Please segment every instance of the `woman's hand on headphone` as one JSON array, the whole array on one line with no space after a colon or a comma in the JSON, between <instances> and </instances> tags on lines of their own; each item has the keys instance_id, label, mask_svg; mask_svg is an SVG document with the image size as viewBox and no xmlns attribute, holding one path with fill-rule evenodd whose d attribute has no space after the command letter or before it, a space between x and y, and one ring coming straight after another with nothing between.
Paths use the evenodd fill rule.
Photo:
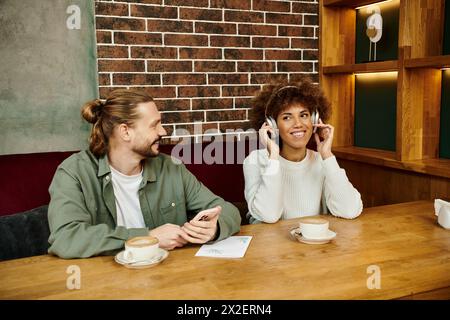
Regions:
<instances>
[{"instance_id":1,"label":"woman's hand on headphone","mask_svg":"<svg viewBox=\"0 0 450 320\"><path fill-rule=\"evenodd\" d=\"M332 156L333 156L331 150L334 134L334 127L328 124L324 124L321 119L319 119L319 123L315 125L314 126L321 129L320 132L320 137L318 133L314 133L315 139L317 146L317 150L321 155L323 160L324 160ZM323 139L323 141L321 141L320 138L321 136Z\"/></svg>"},{"instance_id":2,"label":"woman's hand on headphone","mask_svg":"<svg viewBox=\"0 0 450 320\"><path fill-rule=\"evenodd\" d=\"M270 159L278 159L280 150L278 145L275 141L275 139L271 139L268 134L268 132L270 132L272 137L276 136L275 130L265 122L264 122L259 131L259 137L260 141L268 150Z\"/></svg>"}]
</instances>

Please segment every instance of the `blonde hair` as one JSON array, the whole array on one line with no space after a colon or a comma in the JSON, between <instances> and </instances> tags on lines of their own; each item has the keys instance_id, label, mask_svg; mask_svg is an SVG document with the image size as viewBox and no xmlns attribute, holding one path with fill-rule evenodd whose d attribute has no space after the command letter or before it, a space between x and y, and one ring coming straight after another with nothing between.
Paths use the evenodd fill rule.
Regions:
<instances>
[{"instance_id":1,"label":"blonde hair","mask_svg":"<svg viewBox=\"0 0 450 320\"><path fill-rule=\"evenodd\" d=\"M139 103L144 103L154 101L146 92L130 89L117 89L110 93L104 102L98 99L90 101L84 104L81 110L81 114L84 119L93 125L90 135L89 142L89 149L96 157L100 157L106 154L108 149L109 141L115 126L122 124L133 126L134 121L139 118L139 113L137 107Z\"/></svg>"}]
</instances>

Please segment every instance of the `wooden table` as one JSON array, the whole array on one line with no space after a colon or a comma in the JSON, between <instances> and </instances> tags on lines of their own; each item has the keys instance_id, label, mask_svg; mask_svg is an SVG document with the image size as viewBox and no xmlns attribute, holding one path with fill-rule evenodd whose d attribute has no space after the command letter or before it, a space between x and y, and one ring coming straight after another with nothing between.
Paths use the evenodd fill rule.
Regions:
<instances>
[{"instance_id":1,"label":"wooden table","mask_svg":"<svg viewBox=\"0 0 450 320\"><path fill-rule=\"evenodd\" d=\"M243 259L220 259L196 257L197 245L171 251L169 257L161 264L151 268L138 270L128 269L114 262L113 257L98 257L87 259L64 260L49 255L0 262L0 299L367 299L418 298L450 298L450 231L442 228L437 224L432 202L421 201L408 203L369 208L356 220L347 220L326 216L330 223L330 229L337 231L337 236L331 243L323 245L307 245L290 239L289 230L297 225L297 219L281 221L275 224L244 225L239 235L250 235L254 237ZM67 267L71 265L78 265L81 271L81 289L70 290L66 288ZM367 270L373 264L380 268L381 289L371 289L367 288L367 279L374 275Z\"/></svg>"}]
</instances>

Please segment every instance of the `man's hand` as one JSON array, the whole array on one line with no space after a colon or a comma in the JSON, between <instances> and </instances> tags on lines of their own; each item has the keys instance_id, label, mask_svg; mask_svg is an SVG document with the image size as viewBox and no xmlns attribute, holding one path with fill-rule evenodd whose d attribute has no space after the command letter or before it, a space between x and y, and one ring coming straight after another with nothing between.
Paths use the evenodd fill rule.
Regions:
<instances>
[{"instance_id":1,"label":"man's hand","mask_svg":"<svg viewBox=\"0 0 450 320\"><path fill-rule=\"evenodd\" d=\"M189 237L183 229L180 226L172 224L167 223L150 231L148 235L158 238L159 242L159 247L167 250L171 250L175 248L184 246L187 242L186 237Z\"/></svg>"},{"instance_id":2,"label":"man's hand","mask_svg":"<svg viewBox=\"0 0 450 320\"><path fill-rule=\"evenodd\" d=\"M199 212L190 222L187 222L180 228L185 232L186 236L183 236L185 240L194 243L200 244L205 243L211 240L215 237L217 230L217 221L222 208L218 205L217 207Z\"/></svg>"}]
</instances>

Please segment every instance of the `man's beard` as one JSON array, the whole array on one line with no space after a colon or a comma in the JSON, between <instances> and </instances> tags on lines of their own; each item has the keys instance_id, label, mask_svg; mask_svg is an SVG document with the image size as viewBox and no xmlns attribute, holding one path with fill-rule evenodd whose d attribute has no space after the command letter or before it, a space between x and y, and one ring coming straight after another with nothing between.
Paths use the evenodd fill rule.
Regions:
<instances>
[{"instance_id":1,"label":"man's beard","mask_svg":"<svg viewBox=\"0 0 450 320\"><path fill-rule=\"evenodd\" d=\"M161 138L158 138L158 139L154 141L150 144L146 143L145 145L133 148L133 151L138 154L145 158L155 157L159 154L159 150L157 151L153 151L152 148L155 144L156 143L161 141Z\"/></svg>"}]
</instances>

